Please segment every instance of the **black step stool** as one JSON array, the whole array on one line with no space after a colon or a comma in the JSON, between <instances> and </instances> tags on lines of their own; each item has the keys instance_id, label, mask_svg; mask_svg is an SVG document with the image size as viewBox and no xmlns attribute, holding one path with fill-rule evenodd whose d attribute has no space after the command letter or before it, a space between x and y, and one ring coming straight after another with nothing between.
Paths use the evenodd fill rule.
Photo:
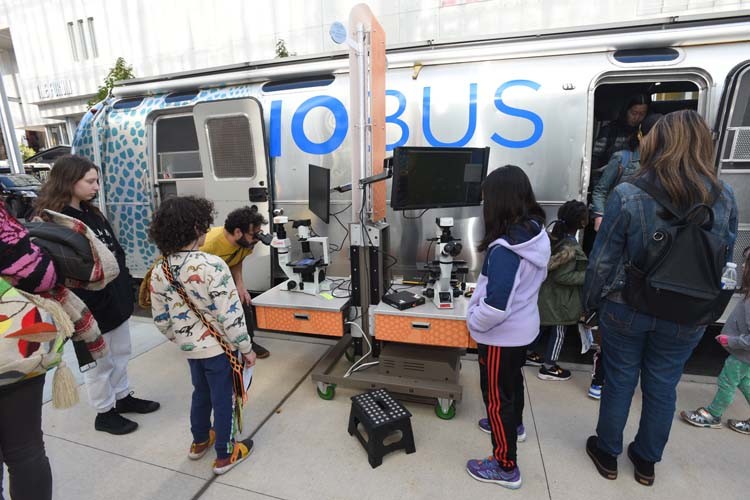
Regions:
<instances>
[{"instance_id":1,"label":"black step stool","mask_svg":"<svg viewBox=\"0 0 750 500\"><path fill-rule=\"evenodd\" d=\"M416 452L410 419L412 415L401 403L397 401L384 389L378 389L351 397L352 403L348 429L349 435L355 435L367 451L369 464L374 468L382 464L383 455L395 450L404 449L408 454ZM399 441L387 445L383 444L384 440L395 431L399 431L403 434ZM363 437L358 428L361 422L368 436L367 440Z\"/></svg>"}]
</instances>

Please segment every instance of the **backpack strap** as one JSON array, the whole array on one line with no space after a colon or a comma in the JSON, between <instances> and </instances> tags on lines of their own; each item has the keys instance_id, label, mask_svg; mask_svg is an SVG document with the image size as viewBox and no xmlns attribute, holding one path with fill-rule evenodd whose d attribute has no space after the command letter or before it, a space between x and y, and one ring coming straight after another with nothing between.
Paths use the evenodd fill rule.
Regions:
<instances>
[{"instance_id":1,"label":"backpack strap","mask_svg":"<svg viewBox=\"0 0 750 500\"><path fill-rule=\"evenodd\" d=\"M658 203L675 217L678 219L682 219L685 215L674 206L665 192L653 184L649 182L643 177L639 177L632 182L632 183L647 193Z\"/></svg>"},{"instance_id":2,"label":"backpack strap","mask_svg":"<svg viewBox=\"0 0 750 500\"><path fill-rule=\"evenodd\" d=\"M674 206L665 192L653 184L649 182L643 177L639 177L631 183L640 188L648 194L664 208L679 220L690 216L699 209L704 208L708 209L709 217L710 221L707 227L709 228L713 226L714 218L714 213L712 208L714 204L721 195L721 189L718 184L713 186L710 193L708 202L696 204L687 211L683 213Z\"/></svg>"}]
</instances>

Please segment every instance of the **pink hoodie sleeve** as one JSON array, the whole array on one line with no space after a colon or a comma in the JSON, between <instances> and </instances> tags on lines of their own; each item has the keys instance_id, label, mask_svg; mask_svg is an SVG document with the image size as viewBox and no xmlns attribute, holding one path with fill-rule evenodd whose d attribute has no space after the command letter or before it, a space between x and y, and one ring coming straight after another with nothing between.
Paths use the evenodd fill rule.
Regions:
<instances>
[{"instance_id":1,"label":"pink hoodie sleeve","mask_svg":"<svg viewBox=\"0 0 750 500\"><path fill-rule=\"evenodd\" d=\"M56 286L57 277L53 262L39 247L32 243L25 228L5 209L4 205L0 201L0 275L7 279L13 286L30 293L38 293L50 290Z\"/></svg>"}]
</instances>

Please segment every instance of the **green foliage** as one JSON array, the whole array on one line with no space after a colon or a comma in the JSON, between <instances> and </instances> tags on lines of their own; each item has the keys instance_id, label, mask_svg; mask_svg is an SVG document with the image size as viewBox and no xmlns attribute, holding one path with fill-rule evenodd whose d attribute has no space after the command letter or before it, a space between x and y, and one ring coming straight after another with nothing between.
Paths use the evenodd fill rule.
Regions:
<instances>
[{"instance_id":1,"label":"green foliage","mask_svg":"<svg viewBox=\"0 0 750 500\"><path fill-rule=\"evenodd\" d=\"M37 153L34 149L26 145L20 143L19 148L24 162L29 158L33 156Z\"/></svg>"},{"instance_id":2,"label":"green foliage","mask_svg":"<svg viewBox=\"0 0 750 500\"><path fill-rule=\"evenodd\" d=\"M104 80L104 84L100 86L96 95L96 96L87 102L88 108L90 108L107 97L115 83L118 81L134 78L135 76L132 69L122 57L118 57L113 68L112 66Z\"/></svg>"},{"instance_id":3,"label":"green foliage","mask_svg":"<svg viewBox=\"0 0 750 500\"><path fill-rule=\"evenodd\" d=\"M292 53L289 52L283 39L277 39L275 51L276 53L276 58L282 58L292 56L296 56L296 53L292 52Z\"/></svg>"}]
</instances>

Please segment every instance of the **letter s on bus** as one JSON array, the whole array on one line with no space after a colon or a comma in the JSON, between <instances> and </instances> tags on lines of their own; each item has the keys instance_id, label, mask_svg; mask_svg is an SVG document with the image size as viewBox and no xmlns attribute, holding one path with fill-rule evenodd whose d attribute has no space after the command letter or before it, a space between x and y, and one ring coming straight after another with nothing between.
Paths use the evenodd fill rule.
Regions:
<instances>
[{"instance_id":1,"label":"letter s on bus","mask_svg":"<svg viewBox=\"0 0 750 500\"><path fill-rule=\"evenodd\" d=\"M530 111L509 106L503 102L502 97L503 92L507 89L514 86L523 86L528 87L536 91L540 88L539 84L533 81L527 80L511 80L501 85L497 90L495 94L495 107L500 111L508 115L526 119L532 122L534 126L534 130L531 136L523 140L513 140L505 138L494 132L491 139L502 146L510 148L525 148L530 146L537 142L541 137L543 132L543 121L539 115Z\"/></svg>"}]
</instances>

